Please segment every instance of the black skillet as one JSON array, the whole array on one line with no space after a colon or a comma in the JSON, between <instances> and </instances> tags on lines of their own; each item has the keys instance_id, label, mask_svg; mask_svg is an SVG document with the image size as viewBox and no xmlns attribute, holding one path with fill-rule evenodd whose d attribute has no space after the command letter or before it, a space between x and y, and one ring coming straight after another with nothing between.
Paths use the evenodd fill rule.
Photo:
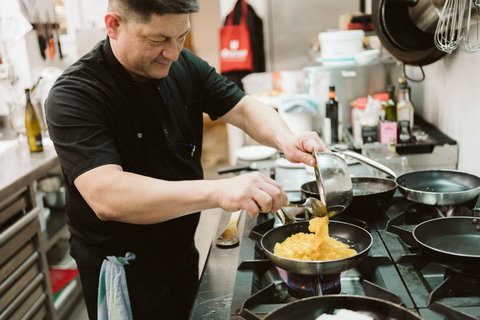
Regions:
<instances>
[{"instance_id":1,"label":"black skillet","mask_svg":"<svg viewBox=\"0 0 480 320\"><path fill-rule=\"evenodd\" d=\"M350 216L360 218L365 218L370 216L377 212L379 207L387 203L393 196L397 188L397 183L393 180L387 178L375 177L351 177L352 183L353 199L349 206L341 214L344 216ZM315 181L304 183L301 187L303 201L308 197L319 198L318 190Z\"/></svg>"},{"instance_id":2,"label":"black skillet","mask_svg":"<svg viewBox=\"0 0 480 320\"><path fill-rule=\"evenodd\" d=\"M439 264L457 271L480 276L480 218L476 217L459 217L453 217L439 218L426 221L416 226L413 232L413 236L422 254Z\"/></svg>"},{"instance_id":3,"label":"black skillet","mask_svg":"<svg viewBox=\"0 0 480 320\"><path fill-rule=\"evenodd\" d=\"M348 223L337 221L329 221L329 235L338 240L351 245L358 253L351 257L329 261L304 261L284 258L274 254L274 247L276 243L280 243L292 235L300 232L311 233L308 229L309 222L301 222L284 225L273 229L264 234L260 241L263 250L272 263L278 267L292 273L307 275L330 275L339 273L353 268L365 259L373 243L373 239L370 233L362 228Z\"/></svg>"},{"instance_id":4,"label":"black skillet","mask_svg":"<svg viewBox=\"0 0 480 320\"><path fill-rule=\"evenodd\" d=\"M369 297L350 295L325 295L327 296L305 298L285 305L271 312L264 317L263 320L280 320L303 319L309 319L313 320L325 313L332 314L340 309L346 309L367 315L375 319L390 320L423 320L417 314L397 304L379 299Z\"/></svg>"}]
</instances>

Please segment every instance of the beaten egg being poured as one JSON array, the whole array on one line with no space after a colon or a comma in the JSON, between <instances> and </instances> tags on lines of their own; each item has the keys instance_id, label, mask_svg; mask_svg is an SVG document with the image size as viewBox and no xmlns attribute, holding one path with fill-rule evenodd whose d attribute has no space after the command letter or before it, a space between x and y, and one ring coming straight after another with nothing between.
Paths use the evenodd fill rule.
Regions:
<instances>
[{"instance_id":1,"label":"beaten egg being poured","mask_svg":"<svg viewBox=\"0 0 480 320\"><path fill-rule=\"evenodd\" d=\"M349 247L348 245L330 237L329 235L328 222L329 222L328 217L319 218L317 217L310 220L309 225L309 231L314 233L298 233L291 236L281 243L277 243L274 248L274 254L285 258L306 261L325 261L346 258L355 255L357 252Z\"/></svg>"}]
</instances>

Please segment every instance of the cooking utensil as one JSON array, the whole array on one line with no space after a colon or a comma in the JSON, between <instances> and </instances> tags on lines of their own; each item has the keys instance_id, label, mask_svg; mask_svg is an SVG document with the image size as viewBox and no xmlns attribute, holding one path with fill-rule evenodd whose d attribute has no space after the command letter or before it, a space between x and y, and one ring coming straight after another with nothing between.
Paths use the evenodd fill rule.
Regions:
<instances>
[{"instance_id":1,"label":"cooking utensil","mask_svg":"<svg viewBox=\"0 0 480 320\"><path fill-rule=\"evenodd\" d=\"M290 224L295 222L295 219L283 208L282 207L279 211L275 212L275 214L279 219L283 225L285 225Z\"/></svg>"},{"instance_id":2,"label":"cooking utensil","mask_svg":"<svg viewBox=\"0 0 480 320\"><path fill-rule=\"evenodd\" d=\"M63 55L61 47L60 38L59 27L60 29L60 24L58 21L55 9L55 5L53 9L54 21L54 29L56 34L57 40L57 50L60 59L63 59Z\"/></svg>"},{"instance_id":3,"label":"cooking utensil","mask_svg":"<svg viewBox=\"0 0 480 320\"><path fill-rule=\"evenodd\" d=\"M429 258L433 261L452 269L469 274L480 275L480 268L478 267L480 262L480 220L476 217L449 217L433 219L423 222L415 227L413 231L413 236L422 254Z\"/></svg>"},{"instance_id":4,"label":"cooking utensil","mask_svg":"<svg viewBox=\"0 0 480 320\"><path fill-rule=\"evenodd\" d=\"M464 203L475 198L480 192L480 178L474 175L456 170L423 170L410 172L397 176L394 171L380 163L355 152L336 150L336 151L348 156L384 172L396 178L399 191L409 200L420 203L430 205L452 205Z\"/></svg>"},{"instance_id":5,"label":"cooking utensil","mask_svg":"<svg viewBox=\"0 0 480 320\"><path fill-rule=\"evenodd\" d=\"M429 205L454 205L464 203L471 200L480 194L480 178L471 174L454 170L424 170L406 173L401 175L396 178L400 192L409 200Z\"/></svg>"},{"instance_id":6,"label":"cooking utensil","mask_svg":"<svg viewBox=\"0 0 480 320\"><path fill-rule=\"evenodd\" d=\"M225 229L219 237L217 238L216 243L218 246L225 247L230 247L235 245L238 244L239 240L238 230L237 228L238 222L241 216L243 209L232 213L229 221L226 228Z\"/></svg>"},{"instance_id":7,"label":"cooking utensil","mask_svg":"<svg viewBox=\"0 0 480 320\"><path fill-rule=\"evenodd\" d=\"M317 185L320 195L320 199L324 204L329 215L332 216L341 213L349 206L352 201L353 197L352 185L348 168L348 166L344 159L338 155L333 153L320 153L314 152L314 156L316 157L316 167L315 169Z\"/></svg>"},{"instance_id":8,"label":"cooking utensil","mask_svg":"<svg viewBox=\"0 0 480 320\"><path fill-rule=\"evenodd\" d=\"M468 0L446 0L442 10L440 16L435 32L434 41L437 48L447 53L451 53L459 46L463 36L464 21L465 11L467 7Z\"/></svg>"},{"instance_id":9,"label":"cooking utensil","mask_svg":"<svg viewBox=\"0 0 480 320\"><path fill-rule=\"evenodd\" d=\"M404 307L394 303L376 298L351 295L327 295L319 297L310 297L291 302L269 313L262 319L267 320L313 319L315 319L325 313L333 314L334 311L341 309L346 309L362 313L376 319L391 319L414 320L423 320L420 316Z\"/></svg>"},{"instance_id":10,"label":"cooking utensil","mask_svg":"<svg viewBox=\"0 0 480 320\"><path fill-rule=\"evenodd\" d=\"M298 222L278 227L270 230L262 236L260 243L264 252L274 265L289 272L306 275L330 275L339 273L345 271L354 267L365 259L373 243L373 239L369 232L357 226L348 223L337 221L329 221L329 235L334 238L350 245L359 253L355 255L347 258L329 261L305 261L289 259L278 256L274 254L274 247L276 243L280 243L292 235L300 232L311 233L308 229L309 222Z\"/></svg>"},{"instance_id":11,"label":"cooking utensil","mask_svg":"<svg viewBox=\"0 0 480 320\"><path fill-rule=\"evenodd\" d=\"M46 52L45 54L46 46L46 41L44 33L44 28L39 18L38 11L36 11L35 14L35 20L37 32L37 37L39 45L40 52L43 59L46 59Z\"/></svg>"},{"instance_id":12,"label":"cooking utensil","mask_svg":"<svg viewBox=\"0 0 480 320\"><path fill-rule=\"evenodd\" d=\"M398 60L413 66L423 66L434 62L442 58L446 53L440 50L435 46L434 39L434 33L422 30L419 26L418 21L411 17L410 12L412 5L412 1L372 0L371 8L372 10L372 21L376 32L384 48ZM430 0L419 0L415 7L419 5L418 3L427 2ZM438 24L434 21L435 26Z\"/></svg>"},{"instance_id":13,"label":"cooking utensil","mask_svg":"<svg viewBox=\"0 0 480 320\"><path fill-rule=\"evenodd\" d=\"M223 174L236 172L241 171L254 171L258 169L257 163L254 162L252 163L240 165L232 166L221 167L217 169L217 173L219 174Z\"/></svg>"},{"instance_id":14,"label":"cooking utensil","mask_svg":"<svg viewBox=\"0 0 480 320\"><path fill-rule=\"evenodd\" d=\"M46 14L47 20L45 32L46 36L46 42L48 43L49 51L49 55L51 60L53 60L55 55L55 48L53 36L52 27L48 10L46 10Z\"/></svg>"},{"instance_id":15,"label":"cooking utensil","mask_svg":"<svg viewBox=\"0 0 480 320\"><path fill-rule=\"evenodd\" d=\"M387 178L375 177L351 177L352 184L353 198L351 203L341 215L345 215L359 217L364 217L372 215L377 212L375 206L379 207L387 203L393 196L397 188L397 183L393 180ZM302 197L304 198L311 197L318 198L318 192L315 181L305 183L301 187Z\"/></svg>"},{"instance_id":16,"label":"cooking utensil","mask_svg":"<svg viewBox=\"0 0 480 320\"><path fill-rule=\"evenodd\" d=\"M312 153L315 159L314 172L316 180L317 188L319 192L319 198L318 198L321 202L323 208L327 208L326 203L325 190L323 184L322 175L319 168L319 164L320 160L315 149L314 148ZM323 211L322 214L324 213Z\"/></svg>"},{"instance_id":17,"label":"cooking utensil","mask_svg":"<svg viewBox=\"0 0 480 320\"><path fill-rule=\"evenodd\" d=\"M328 215L329 217L333 215L335 213L332 211L328 214L327 211L323 202L318 199L318 192L317 194L317 198L311 197L307 198L303 204L289 204L285 206L287 207L300 208L304 208L308 210L315 217L320 217L318 218L324 217Z\"/></svg>"}]
</instances>

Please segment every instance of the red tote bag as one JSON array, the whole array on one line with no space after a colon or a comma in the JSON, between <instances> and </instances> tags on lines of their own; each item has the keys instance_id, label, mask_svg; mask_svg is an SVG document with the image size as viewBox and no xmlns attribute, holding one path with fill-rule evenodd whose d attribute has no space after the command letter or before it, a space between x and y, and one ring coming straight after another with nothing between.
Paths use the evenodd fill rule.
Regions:
<instances>
[{"instance_id":1,"label":"red tote bag","mask_svg":"<svg viewBox=\"0 0 480 320\"><path fill-rule=\"evenodd\" d=\"M230 14L226 25L220 29L220 66L221 72L240 71L253 71L253 55L249 32L247 24L247 4L245 0L240 0L241 2L242 12L239 25L233 25L233 21L234 11Z\"/></svg>"}]
</instances>

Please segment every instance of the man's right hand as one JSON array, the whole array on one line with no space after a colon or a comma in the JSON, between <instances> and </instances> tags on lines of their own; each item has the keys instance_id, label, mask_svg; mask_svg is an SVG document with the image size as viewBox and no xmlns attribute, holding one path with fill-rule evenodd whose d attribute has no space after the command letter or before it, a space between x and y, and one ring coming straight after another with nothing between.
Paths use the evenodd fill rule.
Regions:
<instances>
[{"instance_id":1,"label":"man's right hand","mask_svg":"<svg viewBox=\"0 0 480 320\"><path fill-rule=\"evenodd\" d=\"M286 193L281 187L279 183L272 179L265 176L258 172L253 173L243 174L233 178L216 180L217 196L217 202L218 206L227 211L235 211L243 209L252 217L256 217L260 213L276 212L283 206L289 203Z\"/></svg>"}]
</instances>

